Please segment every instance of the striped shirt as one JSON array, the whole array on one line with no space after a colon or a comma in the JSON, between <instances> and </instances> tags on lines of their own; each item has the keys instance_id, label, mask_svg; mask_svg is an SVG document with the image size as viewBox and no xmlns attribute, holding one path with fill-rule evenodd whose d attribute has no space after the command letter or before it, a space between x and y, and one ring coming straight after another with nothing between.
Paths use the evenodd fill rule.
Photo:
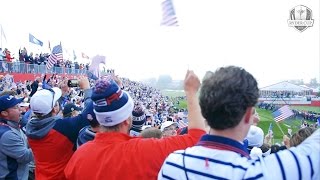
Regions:
<instances>
[{"instance_id":1,"label":"striped shirt","mask_svg":"<svg viewBox=\"0 0 320 180\"><path fill-rule=\"evenodd\" d=\"M295 147L272 154L264 158L260 157L256 160L250 159L246 148L239 142L224 137L209 135L204 135L196 146L183 150L176 151L168 156L163 165L158 175L158 179L270 179L274 180L281 179L288 179L292 180L299 179L320 179L320 130L318 130L297 147Z\"/></svg>"}]
</instances>

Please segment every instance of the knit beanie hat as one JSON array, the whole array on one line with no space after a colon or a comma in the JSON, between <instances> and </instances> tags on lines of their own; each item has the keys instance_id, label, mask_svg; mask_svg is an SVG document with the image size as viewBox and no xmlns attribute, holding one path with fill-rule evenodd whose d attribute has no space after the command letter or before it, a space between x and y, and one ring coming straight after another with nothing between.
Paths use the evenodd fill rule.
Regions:
<instances>
[{"instance_id":1,"label":"knit beanie hat","mask_svg":"<svg viewBox=\"0 0 320 180\"><path fill-rule=\"evenodd\" d=\"M144 110L144 108L140 105L136 105L133 111L132 112L132 129L136 130L141 131L144 124L146 120L146 116Z\"/></svg>"},{"instance_id":2,"label":"knit beanie hat","mask_svg":"<svg viewBox=\"0 0 320 180\"><path fill-rule=\"evenodd\" d=\"M92 96L94 111L96 118L100 125L110 127L119 124L127 119L131 116L134 105L133 101L129 94L125 91L121 90L114 80L110 79L100 79L96 84L93 90Z\"/></svg>"},{"instance_id":3,"label":"knit beanie hat","mask_svg":"<svg viewBox=\"0 0 320 180\"><path fill-rule=\"evenodd\" d=\"M251 125L248 133L246 138L248 141L248 146L255 147L261 147L263 145L264 137L264 133L262 129L256 126L252 125Z\"/></svg>"}]
</instances>

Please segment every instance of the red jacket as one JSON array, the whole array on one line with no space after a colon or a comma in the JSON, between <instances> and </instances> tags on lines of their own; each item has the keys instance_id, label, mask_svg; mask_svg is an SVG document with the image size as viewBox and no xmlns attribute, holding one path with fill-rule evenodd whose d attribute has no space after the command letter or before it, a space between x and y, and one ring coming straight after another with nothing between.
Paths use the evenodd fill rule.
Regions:
<instances>
[{"instance_id":1,"label":"red jacket","mask_svg":"<svg viewBox=\"0 0 320 180\"><path fill-rule=\"evenodd\" d=\"M11 54L8 52L6 52L6 61L10 63L11 62L13 61L11 60L15 58L11 57Z\"/></svg>"},{"instance_id":2,"label":"red jacket","mask_svg":"<svg viewBox=\"0 0 320 180\"><path fill-rule=\"evenodd\" d=\"M196 144L205 131L196 129L190 129L188 134L180 136L171 137L160 139L152 139L134 138L122 133L98 133L93 141L91 141L81 146L73 155L65 169L65 174L67 179L76 180L94 180L109 179L107 180L116 179L149 179L156 179L162 165L166 157L175 150L184 149L192 146Z\"/></svg>"}]
</instances>

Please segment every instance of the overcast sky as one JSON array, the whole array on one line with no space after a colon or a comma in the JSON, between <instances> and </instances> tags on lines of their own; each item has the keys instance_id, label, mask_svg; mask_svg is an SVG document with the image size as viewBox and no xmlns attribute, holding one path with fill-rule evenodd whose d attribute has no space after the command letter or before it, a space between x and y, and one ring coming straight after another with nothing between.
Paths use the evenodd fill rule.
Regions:
<instances>
[{"instance_id":1,"label":"overcast sky","mask_svg":"<svg viewBox=\"0 0 320 180\"><path fill-rule=\"evenodd\" d=\"M257 78L260 87L291 79L304 79L306 83L312 78L320 79L319 24L319 1L284 0L280 1L272 0L257 1L253 0L244 1L234 0L219 1L207 0L173 0L180 27L160 27L161 13L160 0L110 0L100 1L92 0L83 2L59 0L51 1L22 0L18 1L9 1L1 2L0 21L7 37L7 47L16 48L25 46L30 49L43 50L47 49L49 39L52 46L62 41L62 45L66 48L76 50L77 54L83 52L91 56L98 54L103 54L107 56L107 67L113 67L119 75L137 79L155 76L156 77L160 74L169 74L175 79L183 79L187 68L192 69L202 78L205 71L214 70L221 66L234 65L243 67ZM314 26L309 28L302 33L288 26L289 10L300 4L307 6L313 11ZM44 48L42 49L28 43L28 32L44 42Z\"/></svg>"}]
</instances>

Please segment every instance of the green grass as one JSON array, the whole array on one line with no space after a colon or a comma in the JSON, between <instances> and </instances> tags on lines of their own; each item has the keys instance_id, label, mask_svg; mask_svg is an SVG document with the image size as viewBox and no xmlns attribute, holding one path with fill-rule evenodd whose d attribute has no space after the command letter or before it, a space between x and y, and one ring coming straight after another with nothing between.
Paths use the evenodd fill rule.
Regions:
<instances>
[{"instance_id":1,"label":"green grass","mask_svg":"<svg viewBox=\"0 0 320 180\"><path fill-rule=\"evenodd\" d=\"M292 130L292 133L296 132L298 130L301 123L301 121L296 119L289 119L279 123L276 123L273 119L273 115L272 117L271 111L257 108L257 111L260 117L260 121L258 125L263 131L265 135L267 134L269 129L270 123L272 123L273 128L272 128L275 142L281 142L283 137L283 134L287 134L289 128L293 129Z\"/></svg>"},{"instance_id":2,"label":"green grass","mask_svg":"<svg viewBox=\"0 0 320 180\"><path fill-rule=\"evenodd\" d=\"M292 129L292 134L293 134L299 130L301 125L301 120L299 119L292 119L294 118L287 119L281 122L277 123L274 121L272 116L271 111L257 108L257 112L258 112L260 117L260 121L258 125L263 131L265 135L267 134L269 129L270 123L272 123L273 129L272 127L274 138L274 143L278 142L278 143L282 142L283 136L283 134L288 135L288 130L289 128ZM310 124L314 124L314 122L310 121L306 121Z\"/></svg>"},{"instance_id":3,"label":"green grass","mask_svg":"<svg viewBox=\"0 0 320 180\"><path fill-rule=\"evenodd\" d=\"M292 109L306 111L312 111L318 113L320 113L320 107L306 106L291 106Z\"/></svg>"},{"instance_id":4,"label":"green grass","mask_svg":"<svg viewBox=\"0 0 320 180\"><path fill-rule=\"evenodd\" d=\"M187 101L186 100L183 100L179 101L179 104L175 104L176 107L180 109L186 109L187 107Z\"/></svg>"},{"instance_id":5,"label":"green grass","mask_svg":"<svg viewBox=\"0 0 320 180\"><path fill-rule=\"evenodd\" d=\"M171 98L182 96L186 96L185 95L184 91L179 91L171 90L173 91L167 90L163 90L161 91L164 96L169 96Z\"/></svg>"}]
</instances>

